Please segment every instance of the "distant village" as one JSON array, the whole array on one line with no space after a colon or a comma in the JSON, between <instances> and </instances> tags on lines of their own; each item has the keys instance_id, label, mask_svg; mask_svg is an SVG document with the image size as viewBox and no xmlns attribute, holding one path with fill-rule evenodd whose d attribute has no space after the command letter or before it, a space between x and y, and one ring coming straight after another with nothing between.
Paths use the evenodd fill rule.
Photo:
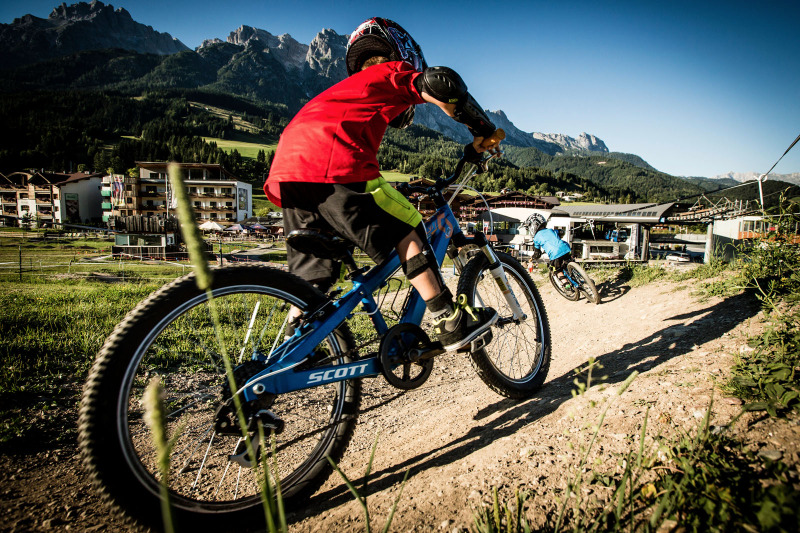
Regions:
<instances>
[{"instance_id":1,"label":"distant village","mask_svg":"<svg viewBox=\"0 0 800 533\"><path fill-rule=\"evenodd\" d=\"M709 261L712 256L732 256L738 243L769 230L753 206L745 202L725 202L718 206L702 207L675 203L653 204L580 204L580 193L557 192L555 196L533 196L522 192L504 189L499 195L459 194L450 204L466 232L483 231L493 245L506 248L521 256L532 254L528 233L521 225L534 211L543 214L548 222L573 249L573 256L585 262L647 261L677 251L680 259L689 262ZM115 234L115 251L150 257L162 256L179 245L179 235L165 162L136 162L136 172L129 175L82 172L73 173L37 171L0 174L0 227L104 229ZM238 179L219 164L181 163L185 185L200 229L218 237L233 236L275 240L284 237L280 211L270 211L266 216L254 217L252 184ZM424 217L432 214L434 209L426 196L417 194L411 198ZM686 227L705 223L707 230L704 234L686 232ZM424 184L427 180L419 179L411 184Z\"/></svg>"}]
</instances>

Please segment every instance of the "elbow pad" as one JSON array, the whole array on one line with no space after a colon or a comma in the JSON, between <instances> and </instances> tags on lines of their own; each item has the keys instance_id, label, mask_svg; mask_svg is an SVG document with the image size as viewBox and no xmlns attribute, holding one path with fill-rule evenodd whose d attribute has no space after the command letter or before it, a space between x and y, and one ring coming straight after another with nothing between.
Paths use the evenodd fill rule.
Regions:
<instances>
[{"instance_id":1,"label":"elbow pad","mask_svg":"<svg viewBox=\"0 0 800 533\"><path fill-rule=\"evenodd\" d=\"M495 126L488 117L484 111L470 94L466 92L466 96L457 104L454 116L455 120L466 125L473 136L478 137L487 137L493 134L496 130Z\"/></svg>"},{"instance_id":2,"label":"elbow pad","mask_svg":"<svg viewBox=\"0 0 800 533\"><path fill-rule=\"evenodd\" d=\"M459 104L467 94L467 87L462 78L453 70L447 67L428 67L415 80L416 87L420 93L425 92L441 102L453 104Z\"/></svg>"},{"instance_id":3,"label":"elbow pad","mask_svg":"<svg viewBox=\"0 0 800 533\"><path fill-rule=\"evenodd\" d=\"M427 67L414 81L415 86L420 93L425 92L441 102L455 105L454 119L458 122L465 124L473 136L480 137L488 137L497 129L480 106L468 92L465 82L455 71L447 67Z\"/></svg>"}]
</instances>

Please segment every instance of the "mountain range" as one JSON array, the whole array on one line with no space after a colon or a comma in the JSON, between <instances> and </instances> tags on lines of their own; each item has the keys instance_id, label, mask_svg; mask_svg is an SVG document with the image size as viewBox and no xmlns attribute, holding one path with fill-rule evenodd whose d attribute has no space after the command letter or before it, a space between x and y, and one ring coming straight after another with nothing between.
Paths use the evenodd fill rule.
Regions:
<instances>
[{"instance_id":1,"label":"mountain range","mask_svg":"<svg viewBox=\"0 0 800 533\"><path fill-rule=\"evenodd\" d=\"M729 180L740 183L757 180L761 174L754 172L741 173L733 172L727 172L729 173L713 176L709 179L718 180ZM780 174L770 173L767 177L768 180L780 181L790 183L796 185L800 185L800 173Z\"/></svg>"},{"instance_id":2,"label":"mountain range","mask_svg":"<svg viewBox=\"0 0 800 533\"><path fill-rule=\"evenodd\" d=\"M128 11L123 8L116 9L97 0L90 3L82 2L68 6L63 3L52 11L46 20L29 14L15 20L10 24L0 24L0 69L6 69L73 54L81 51L114 48L121 48L144 54L170 55L190 49L185 45L168 34L156 31L151 27L135 22Z\"/></svg>"},{"instance_id":3,"label":"mountain range","mask_svg":"<svg viewBox=\"0 0 800 533\"><path fill-rule=\"evenodd\" d=\"M11 86L5 89L67 88L170 87L207 87L285 105L292 114L307 100L346 76L344 60L347 36L325 28L308 45L300 43L287 34L276 36L263 29L242 26L230 33L226 40L209 39L192 51L177 39L134 21L128 11L94 0L90 3L62 4L55 8L46 20L28 14L8 24L0 24L0 69L5 70ZM503 111L490 112L491 119L507 133L507 144L523 147L534 147L548 154L608 154L609 150L602 139L582 132L577 139L561 134L529 133L516 128ZM418 106L415 123L436 130L461 143L471 139L466 127L453 121L433 105ZM72 68L65 69L65 78L52 75L54 60L67 61Z\"/></svg>"},{"instance_id":4,"label":"mountain range","mask_svg":"<svg viewBox=\"0 0 800 533\"><path fill-rule=\"evenodd\" d=\"M290 117L308 100L346 76L344 59L347 37L329 29L321 30L310 44L299 43L288 34L276 36L262 29L243 25L229 34L226 40L210 39L193 51L172 36L134 21L128 11L94 0L55 7L47 19L26 15L8 24L0 24L0 69L5 80L1 92L23 92L32 90L91 89L140 94L152 89L199 89L234 95L258 102L266 102ZM649 171L656 171L637 155L609 151L604 141L589 133L582 133L576 138L560 134L521 131L502 110L487 111L492 120L506 131L506 145L535 149L552 156L602 156L620 160ZM453 121L437 107L428 104L418 106L414 123L437 131L461 143L472 140L466 127ZM742 174L714 176L717 183L740 181ZM697 183L708 178L690 178Z\"/></svg>"}]
</instances>

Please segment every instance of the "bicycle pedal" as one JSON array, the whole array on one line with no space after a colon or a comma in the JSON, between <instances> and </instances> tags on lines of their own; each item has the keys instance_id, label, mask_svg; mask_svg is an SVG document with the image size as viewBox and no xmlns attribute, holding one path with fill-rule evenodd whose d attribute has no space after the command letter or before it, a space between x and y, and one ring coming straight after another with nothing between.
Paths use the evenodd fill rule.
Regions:
<instances>
[{"instance_id":1,"label":"bicycle pedal","mask_svg":"<svg viewBox=\"0 0 800 533\"><path fill-rule=\"evenodd\" d=\"M491 329L487 329L484 333L472 340L468 346L468 349L466 346L460 350L464 352L471 353L478 351L486 347L493 339L493 334Z\"/></svg>"}]
</instances>

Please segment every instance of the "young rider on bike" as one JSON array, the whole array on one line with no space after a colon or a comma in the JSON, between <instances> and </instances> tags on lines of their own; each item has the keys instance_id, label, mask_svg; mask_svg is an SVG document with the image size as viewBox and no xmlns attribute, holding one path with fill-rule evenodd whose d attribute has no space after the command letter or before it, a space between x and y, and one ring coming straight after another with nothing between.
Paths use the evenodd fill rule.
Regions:
<instances>
[{"instance_id":1,"label":"young rider on bike","mask_svg":"<svg viewBox=\"0 0 800 533\"><path fill-rule=\"evenodd\" d=\"M533 244L536 249L532 257L533 261L537 259L541 256L542 252L546 253L549 259L549 264L559 272L567 264L572 261L571 250L569 244L560 239L557 233L553 230L546 227L546 221L544 217L537 213L533 213L522 225L528 228L529 234L534 236Z\"/></svg>"},{"instance_id":2,"label":"young rider on bike","mask_svg":"<svg viewBox=\"0 0 800 533\"><path fill-rule=\"evenodd\" d=\"M447 351L458 350L480 335L497 320L497 312L490 308L472 309L460 297L456 303L442 280L433 251L429 245L420 213L380 176L377 155L378 148L388 126L404 128L411 124L415 105L428 102L436 105L457 121L466 124L474 138L473 145L478 152L496 151L499 141L482 144L496 129L470 93L460 76L447 67L428 67L418 44L402 27L390 20L376 17L363 22L349 37L346 55L348 77L320 94L303 107L285 129L280 139L264 190L270 200L283 208L285 234L297 229L310 229L340 235L361 248L377 263L384 261L394 248L398 252L405 275L424 300L434 320L434 331ZM288 247L289 270L326 291L338 277L340 263L299 252Z\"/></svg>"}]
</instances>

